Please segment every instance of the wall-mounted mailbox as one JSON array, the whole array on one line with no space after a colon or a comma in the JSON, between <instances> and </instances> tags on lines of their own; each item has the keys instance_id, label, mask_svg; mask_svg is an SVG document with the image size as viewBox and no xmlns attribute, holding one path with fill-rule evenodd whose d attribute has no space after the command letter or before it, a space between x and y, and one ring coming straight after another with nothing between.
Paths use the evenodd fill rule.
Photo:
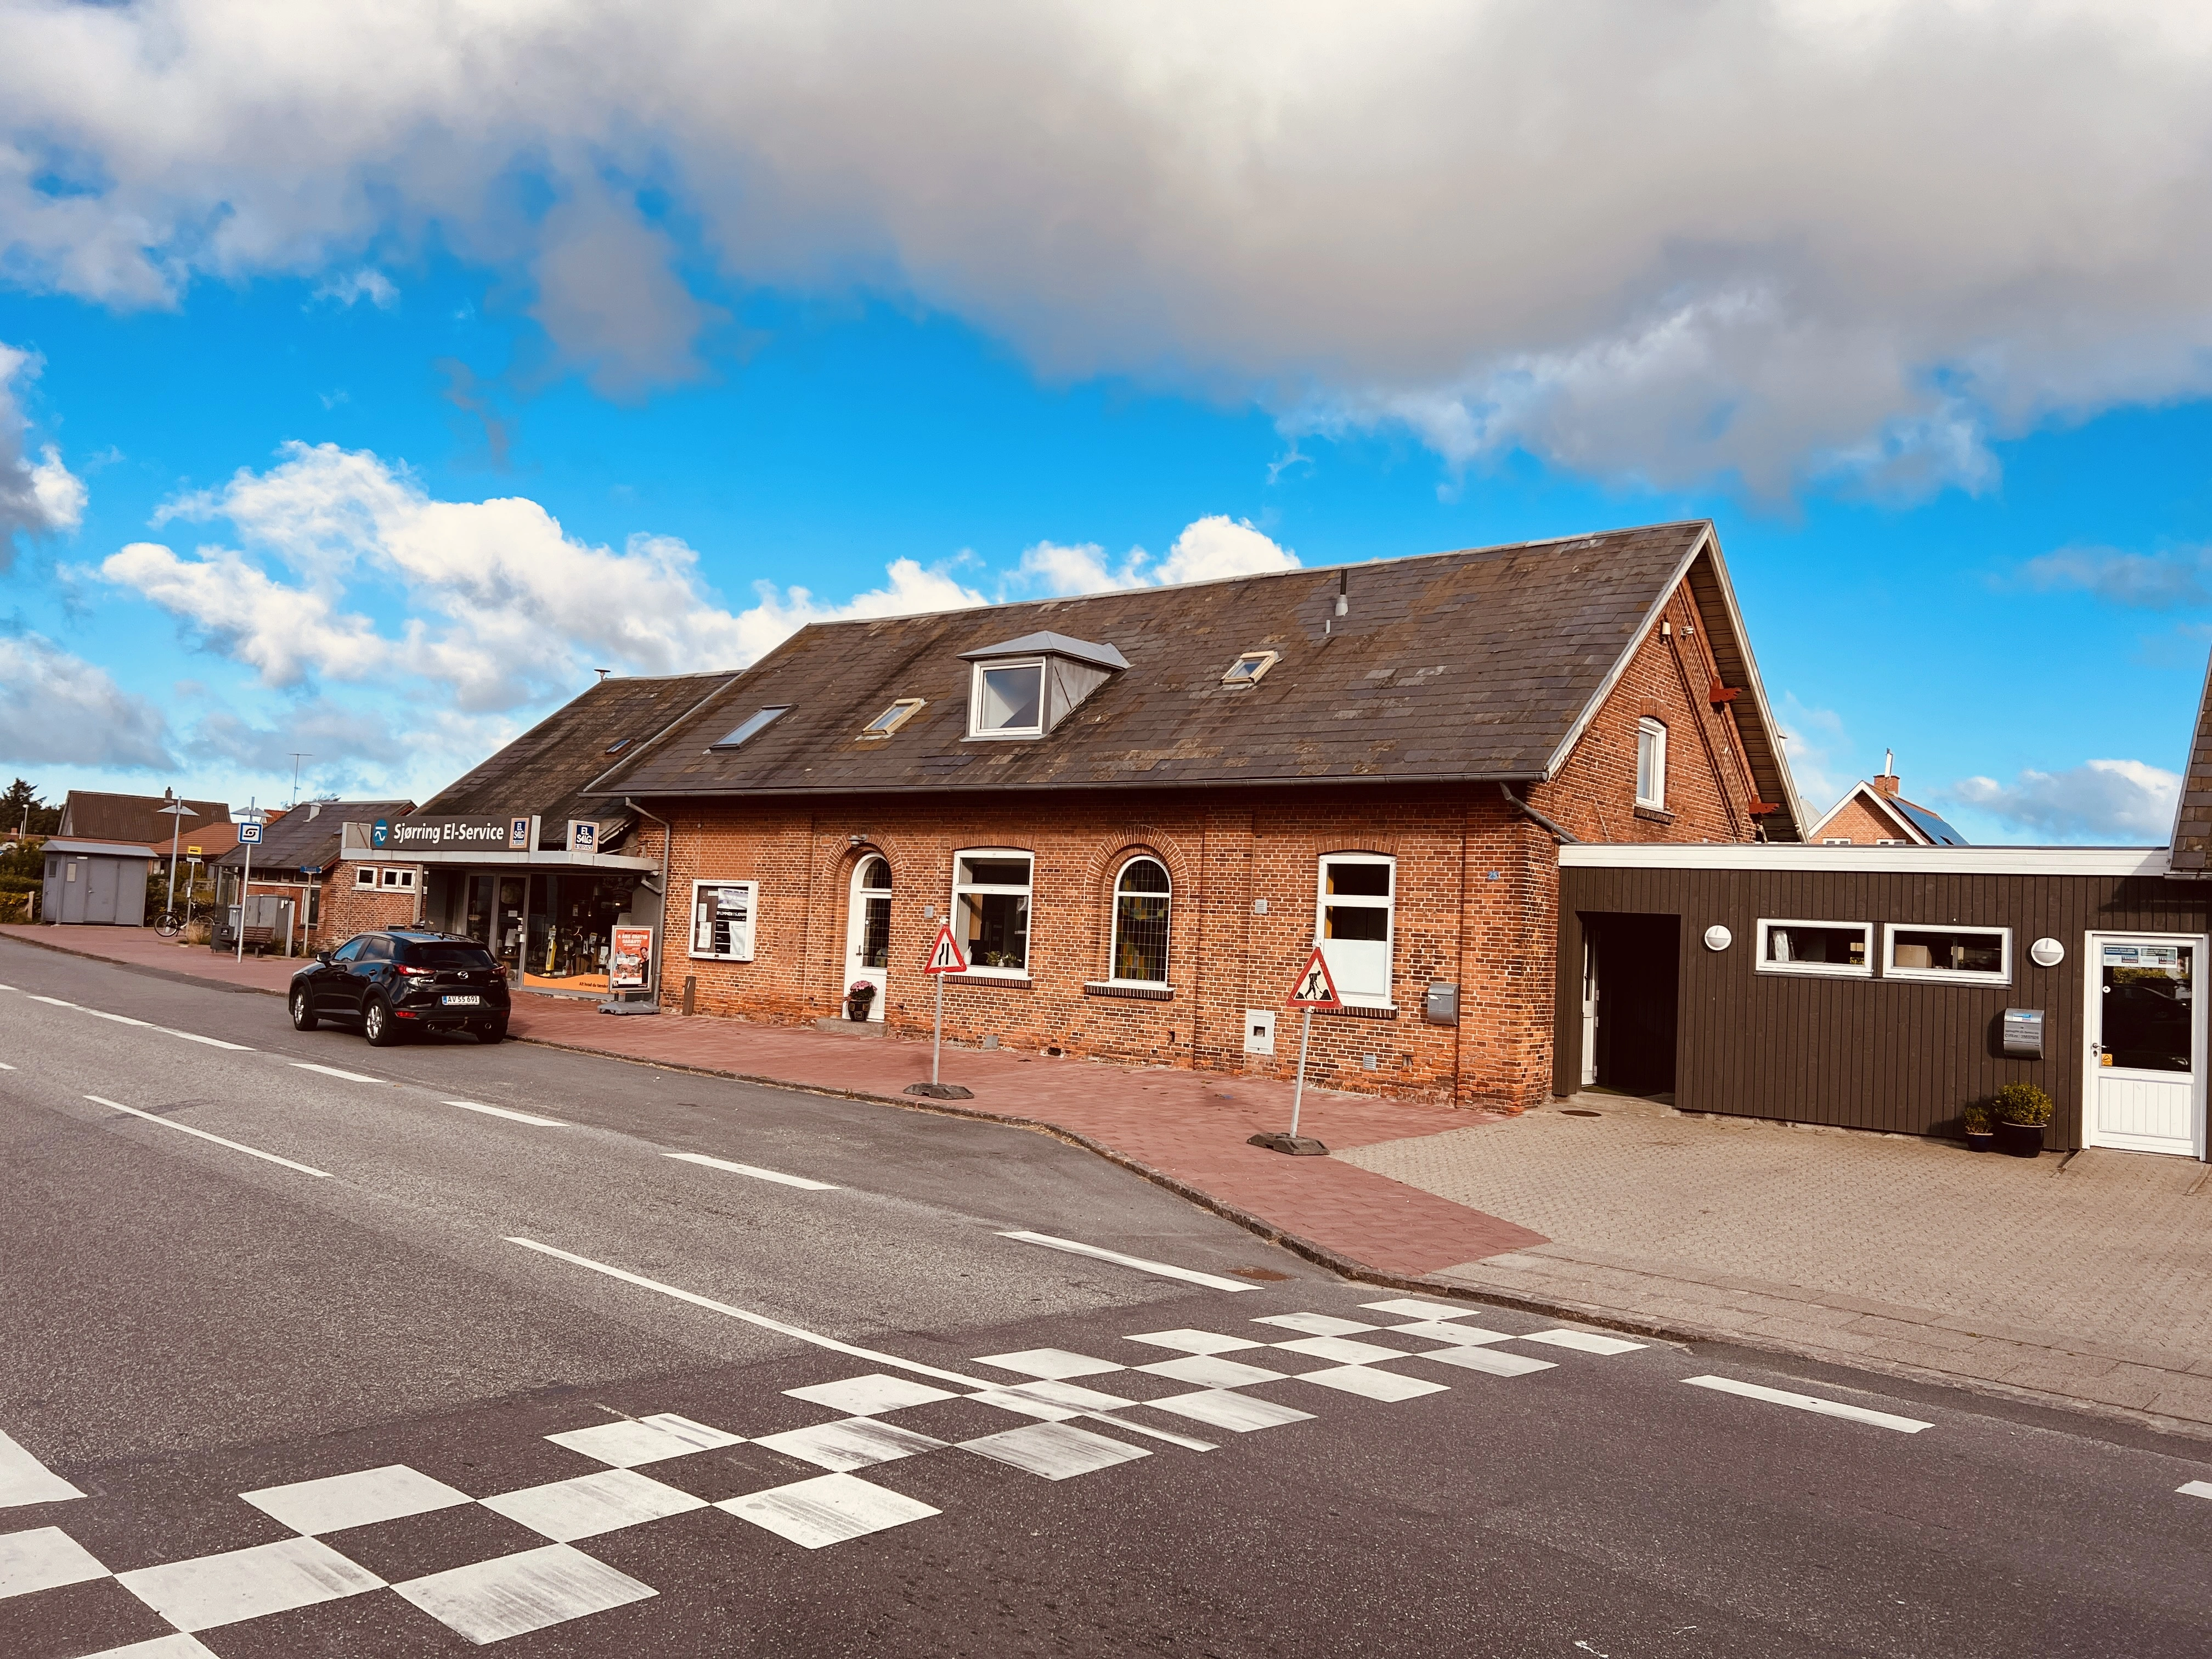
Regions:
<instances>
[{"instance_id":1,"label":"wall-mounted mailbox","mask_svg":"<svg viewBox=\"0 0 2212 1659\"><path fill-rule=\"evenodd\" d=\"M1423 1017L1427 1023L1455 1026L1459 1019L1459 988L1456 983L1440 983L1429 984L1425 996Z\"/></svg>"},{"instance_id":2,"label":"wall-mounted mailbox","mask_svg":"<svg viewBox=\"0 0 2212 1659\"><path fill-rule=\"evenodd\" d=\"M2002 1024L2002 1053L2007 1057L2039 1060L2044 1057L2044 1011L2038 1009L2008 1009L2003 1011Z\"/></svg>"}]
</instances>

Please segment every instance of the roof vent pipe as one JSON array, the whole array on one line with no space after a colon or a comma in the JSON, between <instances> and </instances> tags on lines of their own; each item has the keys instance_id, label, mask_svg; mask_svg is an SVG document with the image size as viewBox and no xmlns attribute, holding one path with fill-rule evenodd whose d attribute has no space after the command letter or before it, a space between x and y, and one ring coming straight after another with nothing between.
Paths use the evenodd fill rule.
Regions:
<instances>
[{"instance_id":1,"label":"roof vent pipe","mask_svg":"<svg viewBox=\"0 0 2212 1659\"><path fill-rule=\"evenodd\" d=\"M1348 568L1340 573L1340 592L1336 601L1334 615L1340 618L1348 615L1349 609L1348 596Z\"/></svg>"}]
</instances>

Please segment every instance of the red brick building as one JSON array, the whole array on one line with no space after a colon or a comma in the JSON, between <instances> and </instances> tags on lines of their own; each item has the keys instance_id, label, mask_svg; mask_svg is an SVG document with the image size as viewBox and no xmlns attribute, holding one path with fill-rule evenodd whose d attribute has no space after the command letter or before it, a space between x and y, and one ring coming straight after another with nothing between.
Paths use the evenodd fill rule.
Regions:
<instances>
[{"instance_id":1,"label":"red brick building","mask_svg":"<svg viewBox=\"0 0 2212 1659\"><path fill-rule=\"evenodd\" d=\"M1550 1091L1560 842L1798 841L1802 821L1711 524L1694 522L1528 544L929 616L811 626L640 746L593 787L671 823L661 1000L713 1013L787 1023L849 1014L853 987L873 986L864 1012L908 1034L928 1030L933 990L918 967L948 916L975 965L945 992L948 1039L1218 1070L1285 1074L1296 1061L1296 1024L1276 1011L1313 943L1322 944L1347 1006L1316 1021L1309 1076L1332 1087L1521 1105Z\"/></svg>"},{"instance_id":2,"label":"red brick building","mask_svg":"<svg viewBox=\"0 0 2212 1659\"><path fill-rule=\"evenodd\" d=\"M1954 828L1931 809L1904 798L1892 756L1882 775L1856 782L1807 834L1806 839L1814 844L1870 846L1966 846L1967 842Z\"/></svg>"},{"instance_id":3,"label":"red brick building","mask_svg":"<svg viewBox=\"0 0 2212 1659\"><path fill-rule=\"evenodd\" d=\"M267 817L263 841L252 848L249 896L274 897L288 908L290 947L295 954L313 954L369 928L408 925L421 919L421 870L401 866L358 866L343 861L341 841L344 822L404 816L413 810L412 801L378 802L314 801ZM234 845L216 861L221 878L220 904L235 907L246 877L247 848ZM234 943L226 923L218 927L213 947L226 950ZM281 951L288 943L281 922L270 947Z\"/></svg>"}]
</instances>

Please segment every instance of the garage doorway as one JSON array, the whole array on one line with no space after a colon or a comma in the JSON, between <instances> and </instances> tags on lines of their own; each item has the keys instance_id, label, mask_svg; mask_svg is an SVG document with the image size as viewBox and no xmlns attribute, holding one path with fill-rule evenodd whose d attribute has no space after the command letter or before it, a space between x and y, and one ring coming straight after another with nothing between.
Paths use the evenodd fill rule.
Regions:
<instances>
[{"instance_id":1,"label":"garage doorway","mask_svg":"<svg viewBox=\"0 0 2212 1659\"><path fill-rule=\"evenodd\" d=\"M1671 1097L1675 1083L1680 931L1679 916L1637 913L1583 913L1580 917L1583 939L1582 1085L1647 1097Z\"/></svg>"}]
</instances>

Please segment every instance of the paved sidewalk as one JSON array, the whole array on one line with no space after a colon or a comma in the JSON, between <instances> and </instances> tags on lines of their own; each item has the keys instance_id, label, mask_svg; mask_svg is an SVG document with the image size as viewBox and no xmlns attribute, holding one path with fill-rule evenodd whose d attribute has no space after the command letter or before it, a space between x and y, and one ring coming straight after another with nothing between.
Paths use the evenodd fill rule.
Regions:
<instances>
[{"instance_id":1,"label":"paved sidewalk","mask_svg":"<svg viewBox=\"0 0 2212 1659\"><path fill-rule=\"evenodd\" d=\"M1042 1127L1071 1136L1224 1213L1330 1261L1409 1279L1449 1265L1542 1243L1540 1235L1336 1158L1284 1157L1244 1144L1253 1132L1288 1127L1291 1085L1274 1080L1165 1068L1125 1068L1085 1060L947 1048L942 1075L975 1092L956 1109ZM591 1000L520 994L509 1028L521 1040L916 1107L905 1087L929 1075L927 1044L701 1017L600 1015ZM3 926L0 937L281 994L299 963L275 957L235 963L202 947L182 947L143 928ZM1490 1121L1492 1115L1308 1089L1302 1127L1337 1149Z\"/></svg>"},{"instance_id":2,"label":"paved sidewalk","mask_svg":"<svg viewBox=\"0 0 2212 1659\"><path fill-rule=\"evenodd\" d=\"M1536 1229L1550 1242L1446 1268L1434 1277L1474 1291L1689 1335L1706 1335L2024 1397L2081 1405L2212 1434L2212 1169L2190 1160L2101 1150L2027 1160L1972 1152L1946 1142L1677 1115L1647 1103L1591 1094L1511 1120L1346 1150L1347 1161Z\"/></svg>"}]
</instances>

